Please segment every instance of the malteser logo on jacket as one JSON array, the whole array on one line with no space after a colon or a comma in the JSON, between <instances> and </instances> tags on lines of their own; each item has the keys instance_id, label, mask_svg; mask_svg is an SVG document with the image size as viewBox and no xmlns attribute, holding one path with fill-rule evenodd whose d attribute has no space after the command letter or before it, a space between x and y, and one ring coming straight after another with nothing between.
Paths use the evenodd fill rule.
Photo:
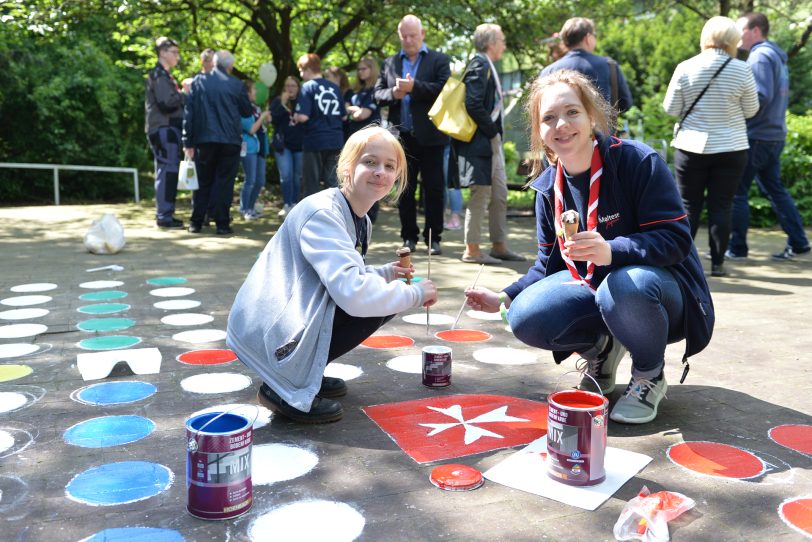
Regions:
<instances>
[{"instance_id":1,"label":"malteser logo on jacket","mask_svg":"<svg viewBox=\"0 0 812 542\"><path fill-rule=\"evenodd\" d=\"M605 224L607 228L610 228L618 222L620 217L620 213L609 214L611 215L601 216L599 214L598 220L600 224Z\"/></svg>"}]
</instances>

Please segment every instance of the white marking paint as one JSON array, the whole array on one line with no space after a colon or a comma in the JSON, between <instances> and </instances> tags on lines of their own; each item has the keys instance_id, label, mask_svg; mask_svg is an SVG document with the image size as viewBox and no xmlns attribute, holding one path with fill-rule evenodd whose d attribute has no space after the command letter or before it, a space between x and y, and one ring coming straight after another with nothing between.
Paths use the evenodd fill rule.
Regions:
<instances>
[{"instance_id":1,"label":"white marking paint","mask_svg":"<svg viewBox=\"0 0 812 542\"><path fill-rule=\"evenodd\" d=\"M88 289L100 289L116 287L123 285L124 283L123 281L113 280L99 280L95 281L91 281L82 283L78 286L81 288Z\"/></svg>"},{"instance_id":2,"label":"white marking paint","mask_svg":"<svg viewBox=\"0 0 812 542\"><path fill-rule=\"evenodd\" d=\"M222 330L210 329L200 329L181 332L173 335L171 339L178 341L196 344L218 342L226 338L226 332Z\"/></svg>"},{"instance_id":3,"label":"white marking paint","mask_svg":"<svg viewBox=\"0 0 812 542\"><path fill-rule=\"evenodd\" d=\"M154 289L149 292L151 295L159 297L180 297L189 295L195 292L195 289L186 287L166 287L164 288L160 288Z\"/></svg>"},{"instance_id":4,"label":"white marking paint","mask_svg":"<svg viewBox=\"0 0 812 542\"><path fill-rule=\"evenodd\" d=\"M186 310L195 308L201 305L200 301L181 299L176 300L169 300L157 302L152 305L156 308L164 310Z\"/></svg>"},{"instance_id":5,"label":"white marking paint","mask_svg":"<svg viewBox=\"0 0 812 542\"><path fill-rule=\"evenodd\" d=\"M52 297L44 295L31 295L29 296L19 296L7 298L0 300L0 304L17 307L28 306L46 303L51 301Z\"/></svg>"},{"instance_id":6,"label":"white marking paint","mask_svg":"<svg viewBox=\"0 0 812 542\"><path fill-rule=\"evenodd\" d=\"M365 518L357 510L345 503L322 500L307 500L290 503L274 509L260 516L249 525L248 534L249 539L254 541L267 540L270 532L275 539L293 541L329 540L333 542L353 541L360 536L365 525Z\"/></svg>"},{"instance_id":7,"label":"white marking paint","mask_svg":"<svg viewBox=\"0 0 812 542\"><path fill-rule=\"evenodd\" d=\"M228 393L242 390L251 385L251 378L245 375L236 373L206 373L196 375L183 379L180 384L183 389L189 392L203 394Z\"/></svg>"},{"instance_id":8,"label":"white marking paint","mask_svg":"<svg viewBox=\"0 0 812 542\"><path fill-rule=\"evenodd\" d=\"M134 374L156 374L160 371L162 356L159 348L141 348L118 350L114 350L77 354L77 367L84 381L106 378L118 362L125 362Z\"/></svg>"},{"instance_id":9,"label":"white marking paint","mask_svg":"<svg viewBox=\"0 0 812 542\"><path fill-rule=\"evenodd\" d=\"M422 355L419 354L415 355L408 355L395 357L386 362L386 366L390 369L395 371L413 374L422 374Z\"/></svg>"},{"instance_id":10,"label":"white marking paint","mask_svg":"<svg viewBox=\"0 0 812 542\"><path fill-rule=\"evenodd\" d=\"M363 370L359 367L353 365L331 362L333 363L328 364L323 375L329 377L340 378L346 381L355 379L359 377L363 374Z\"/></svg>"},{"instance_id":11,"label":"white marking paint","mask_svg":"<svg viewBox=\"0 0 812 542\"><path fill-rule=\"evenodd\" d=\"M40 347L34 344L16 343L6 344L0 345L0 359L20 357L28 355L38 351Z\"/></svg>"},{"instance_id":12,"label":"white marking paint","mask_svg":"<svg viewBox=\"0 0 812 542\"><path fill-rule=\"evenodd\" d=\"M173 314L162 317L161 322L168 325L179 326L183 326L202 325L211 322L214 318L209 315L197 313L181 313L177 314Z\"/></svg>"},{"instance_id":13,"label":"white marking paint","mask_svg":"<svg viewBox=\"0 0 812 542\"><path fill-rule=\"evenodd\" d=\"M269 424L274 413L269 409L261 405L239 404L225 404L203 409L193 413L191 417L210 412L228 412L244 416L250 420L254 420L253 429L257 430Z\"/></svg>"},{"instance_id":14,"label":"white marking paint","mask_svg":"<svg viewBox=\"0 0 812 542\"><path fill-rule=\"evenodd\" d=\"M18 409L25 405L28 401L28 397L22 393L12 392L0 392L0 413L7 413Z\"/></svg>"},{"instance_id":15,"label":"white marking paint","mask_svg":"<svg viewBox=\"0 0 812 542\"><path fill-rule=\"evenodd\" d=\"M12 324L10 325L0 327L0 339L13 339L36 336L45 332L49 328L45 325L41 324Z\"/></svg>"},{"instance_id":16,"label":"white marking paint","mask_svg":"<svg viewBox=\"0 0 812 542\"><path fill-rule=\"evenodd\" d=\"M473 354L474 359L480 362L488 364L505 365L525 365L538 363L536 355L531 352L510 348L495 347L493 348L487 348L476 350Z\"/></svg>"},{"instance_id":17,"label":"white marking paint","mask_svg":"<svg viewBox=\"0 0 812 542\"><path fill-rule=\"evenodd\" d=\"M501 316L499 312L492 313L472 310L467 310L466 315L472 318L480 320L495 321L501 320Z\"/></svg>"},{"instance_id":18,"label":"white marking paint","mask_svg":"<svg viewBox=\"0 0 812 542\"><path fill-rule=\"evenodd\" d=\"M4 311L0 312L0 319L7 320L22 320L41 317L46 315L50 312L48 309L40 308L30 308L26 309L17 309Z\"/></svg>"},{"instance_id":19,"label":"white marking paint","mask_svg":"<svg viewBox=\"0 0 812 542\"><path fill-rule=\"evenodd\" d=\"M451 316L446 314L439 314L431 313L429 317L429 325L445 325L452 324L455 319ZM421 325L425 326L427 318L425 312L406 315L402 319L403 321L408 323Z\"/></svg>"},{"instance_id":20,"label":"white marking paint","mask_svg":"<svg viewBox=\"0 0 812 542\"><path fill-rule=\"evenodd\" d=\"M254 445L252 451L252 469L251 476L253 485L270 485L277 482L289 480L305 475L318 464L318 456L309 450L289 445L273 443L274 444Z\"/></svg>"},{"instance_id":21,"label":"white marking paint","mask_svg":"<svg viewBox=\"0 0 812 542\"><path fill-rule=\"evenodd\" d=\"M29 284L18 285L11 287L10 291L17 293L27 293L48 291L56 289L58 287L57 284L49 283L33 283Z\"/></svg>"},{"instance_id":22,"label":"white marking paint","mask_svg":"<svg viewBox=\"0 0 812 542\"><path fill-rule=\"evenodd\" d=\"M93 272L105 270L120 271L124 270L124 267L116 264L112 264L110 265L104 266L87 269L86 272Z\"/></svg>"},{"instance_id":23,"label":"white marking paint","mask_svg":"<svg viewBox=\"0 0 812 542\"><path fill-rule=\"evenodd\" d=\"M0 459L20 453L26 449L34 443L34 438L38 433L30 425L28 429L13 427L6 427L0 430Z\"/></svg>"},{"instance_id":24,"label":"white marking paint","mask_svg":"<svg viewBox=\"0 0 812 542\"><path fill-rule=\"evenodd\" d=\"M13 435L7 431L3 430L0 430L0 457L3 457L3 453L10 449L14 446L15 442Z\"/></svg>"}]
</instances>

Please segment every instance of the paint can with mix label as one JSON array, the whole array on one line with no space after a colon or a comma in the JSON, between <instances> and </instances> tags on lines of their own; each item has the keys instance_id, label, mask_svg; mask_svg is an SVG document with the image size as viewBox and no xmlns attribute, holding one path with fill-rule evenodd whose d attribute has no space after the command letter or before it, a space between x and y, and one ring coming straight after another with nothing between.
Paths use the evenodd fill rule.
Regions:
<instances>
[{"instance_id":1,"label":"paint can with mix label","mask_svg":"<svg viewBox=\"0 0 812 542\"><path fill-rule=\"evenodd\" d=\"M423 385L431 388L438 388L450 386L451 381L452 353L451 348L444 346L425 346L422 351L422 381Z\"/></svg>"},{"instance_id":2,"label":"paint can with mix label","mask_svg":"<svg viewBox=\"0 0 812 542\"><path fill-rule=\"evenodd\" d=\"M601 394L576 389L572 390L557 391L548 396L547 472L550 477L567 485L578 486L589 486L598 484L605 480L606 476L604 465L607 437L608 399Z\"/></svg>"},{"instance_id":3,"label":"paint can with mix label","mask_svg":"<svg viewBox=\"0 0 812 542\"><path fill-rule=\"evenodd\" d=\"M236 518L250 510L252 503L251 452L253 421L244 416L228 412L209 412L190 417L186 423L187 455L187 509L190 514L201 519L219 520Z\"/></svg>"}]
</instances>

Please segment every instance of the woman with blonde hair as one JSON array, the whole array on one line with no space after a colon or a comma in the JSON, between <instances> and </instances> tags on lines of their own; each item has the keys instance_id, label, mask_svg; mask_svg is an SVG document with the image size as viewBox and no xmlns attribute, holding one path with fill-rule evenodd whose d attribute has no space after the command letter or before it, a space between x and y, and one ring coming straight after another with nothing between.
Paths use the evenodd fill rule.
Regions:
<instances>
[{"instance_id":1,"label":"woman with blonde hair","mask_svg":"<svg viewBox=\"0 0 812 542\"><path fill-rule=\"evenodd\" d=\"M707 200L711 275L719 277L727 275L723 265L731 231L732 203L747 162L748 137L745 120L756 114L759 108L758 96L752 71L746 63L735 58L741 34L734 21L726 17L717 16L708 20L701 33L699 54L679 64L673 75L664 98L663 107L667 113L680 119L671 145L676 148L674 161L677 180L684 204L689 214L692 237L696 237L702 210Z\"/></svg>"},{"instance_id":2,"label":"woman with blonde hair","mask_svg":"<svg viewBox=\"0 0 812 542\"><path fill-rule=\"evenodd\" d=\"M528 185L536 192L538 258L527 274L497 293L484 288L466 289L468 304L478 311L501 312L517 338L528 345L552 351L557 363L578 352L585 372L580 387L594 392L596 382L606 396L614 390L617 368L627 349L632 356L632 378L610 413L611 420L624 423L645 423L654 419L667 387L664 370L666 345L685 339L685 376L688 357L701 351L709 342L714 322L713 302L691 237L688 220L669 169L657 152L642 143L609 137L609 105L583 73L563 69L534 81L527 105L531 126L531 151L546 154L552 165L542 172L540 163L534 169L539 176Z\"/></svg>"},{"instance_id":3,"label":"woman with blonde hair","mask_svg":"<svg viewBox=\"0 0 812 542\"><path fill-rule=\"evenodd\" d=\"M367 213L374 203L386 197L396 200L406 186L406 158L400 142L388 131L379 127L368 127L351 136L340 153L337 168L339 186L321 191L304 199L292 210L259 257L238 293L229 315L227 343L245 364L259 374L264 381L257 395L260 403L292 420L302 423L325 423L339 420L343 415L342 404L332 399L346 394L348 388L342 379L323 376L326 364L353 349L399 312L436 303L438 290L430 280L407 284L399 279L415 269L402 267L397 261L379 267L367 266L364 260L371 237L371 224Z\"/></svg>"}]
</instances>

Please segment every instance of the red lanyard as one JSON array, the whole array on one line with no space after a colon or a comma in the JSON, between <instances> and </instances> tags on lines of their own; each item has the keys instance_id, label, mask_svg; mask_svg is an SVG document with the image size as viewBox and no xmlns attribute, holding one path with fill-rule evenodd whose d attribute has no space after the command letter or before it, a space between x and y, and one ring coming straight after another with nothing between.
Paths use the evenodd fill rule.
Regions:
<instances>
[{"instance_id":1,"label":"red lanyard","mask_svg":"<svg viewBox=\"0 0 812 542\"><path fill-rule=\"evenodd\" d=\"M587 231L595 231L597 227L598 208L600 185L602 170L602 160L598 148L598 141L593 139L593 152L590 170L590 178L588 202ZM554 201L555 209L554 224L557 232L563 232L563 226L561 220L561 215L563 211L563 201L564 179L563 168L559 159L557 164L556 177L554 188ZM574 262L564 253L564 235L558 235L559 246L562 257L574 279L579 283L588 286L594 291L591 282L595 267L594 262L587 261L587 273L585 277L581 277Z\"/></svg>"}]
</instances>

